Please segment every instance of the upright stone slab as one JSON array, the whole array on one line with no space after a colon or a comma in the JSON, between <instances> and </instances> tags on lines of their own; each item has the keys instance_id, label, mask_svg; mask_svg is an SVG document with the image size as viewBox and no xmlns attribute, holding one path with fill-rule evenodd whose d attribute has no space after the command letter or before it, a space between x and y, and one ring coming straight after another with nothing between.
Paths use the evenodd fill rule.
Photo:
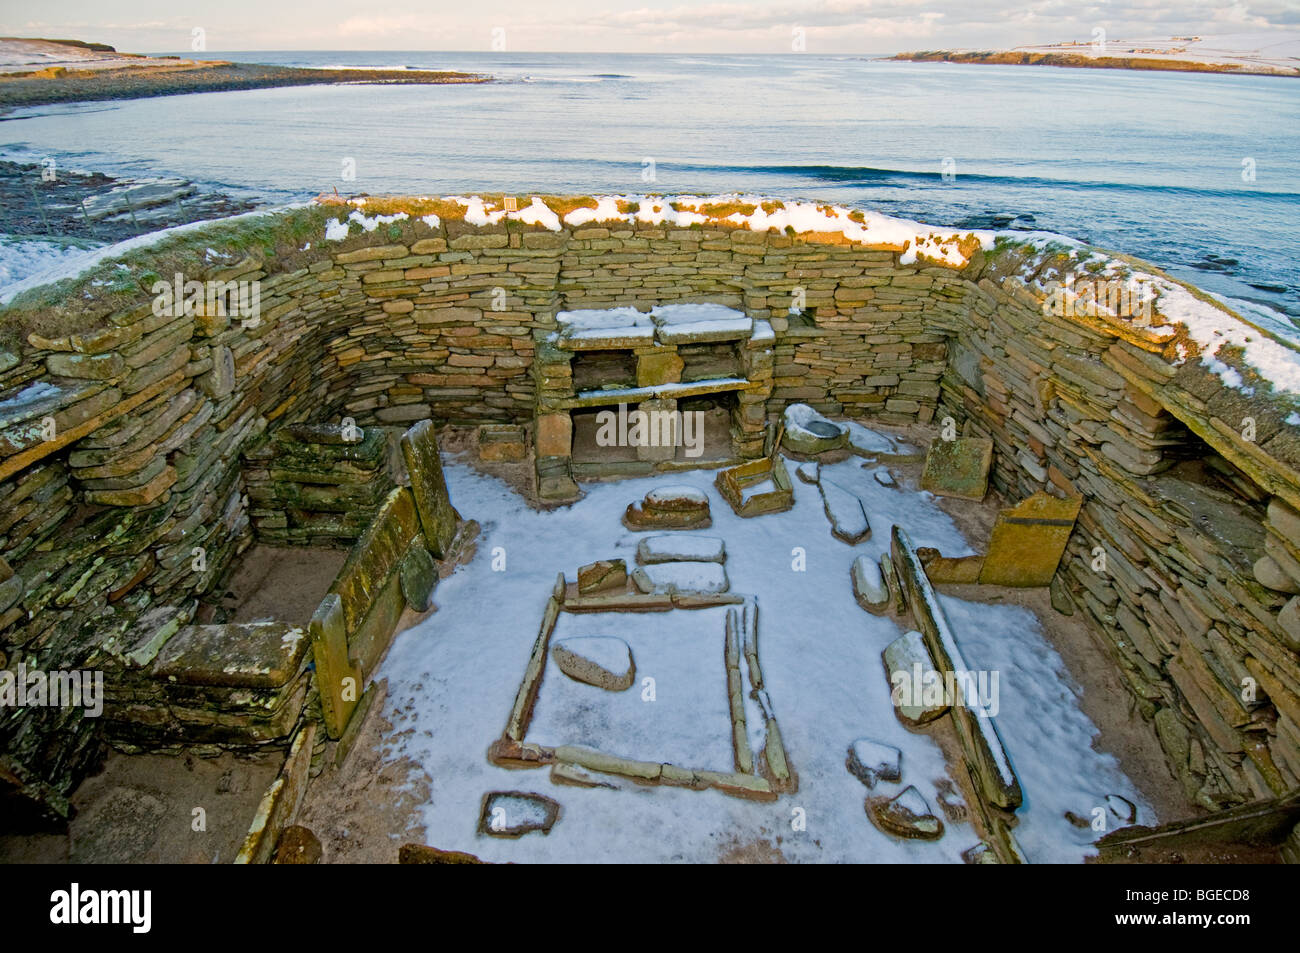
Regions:
<instances>
[{"instance_id":1,"label":"upright stone slab","mask_svg":"<svg viewBox=\"0 0 1300 953\"><path fill-rule=\"evenodd\" d=\"M349 659L346 625L340 596L330 592L322 601L309 624L315 660L317 684L326 728L330 737L336 739L340 737L359 699L361 675L359 668Z\"/></svg>"},{"instance_id":2,"label":"upright stone slab","mask_svg":"<svg viewBox=\"0 0 1300 953\"><path fill-rule=\"evenodd\" d=\"M448 555L460 518L450 500L443 473L432 420L421 420L408 429L400 440L420 521L429 550L437 558L444 558Z\"/></svg>"},{"instance_id":3,"label":"upright stone slab","mask_svg":"<svg viewBox=\"0 0 1300 953\"><path fill-rule=\"evenodd\" d=\"M993 444L990 438L959 438L952 440L937 440L932 442L927 452L924 470L920 483L921 488L942 496L981 501L987 493L989 472L992 460Z\"/></svg>"},{"instance_id":4,"label":"upright stone slab","mask_svg":"<svg viewBox=\"0 0 1300 953\"><path fill-rule=\"evenodd\" d=\"M954 724L969 769L982 796L994 806L1013 811L1021 805L1023 797L1019 782L991 716L962 686L958 704L953 707ZM974 671L965 661L944 611L906 531L896 525L892 528L891 553L898 580L907 593L907 600L935 667L946 679L950 673L970 673Z\"/></svg>"},{"instance_id":5,"label":"upright stone slab","mask_svg":"<svg viewBox=\"0 0 1300 953\"><path fill-rule=\"evenodd\" d=\"M1028 587L1049 585L1061 560L1082 504L1082 496L1062 499L1039 491L1011 509L1000 512L992 531L988 552L978 576L981 584Z\"/></svg>"}]
</instances>

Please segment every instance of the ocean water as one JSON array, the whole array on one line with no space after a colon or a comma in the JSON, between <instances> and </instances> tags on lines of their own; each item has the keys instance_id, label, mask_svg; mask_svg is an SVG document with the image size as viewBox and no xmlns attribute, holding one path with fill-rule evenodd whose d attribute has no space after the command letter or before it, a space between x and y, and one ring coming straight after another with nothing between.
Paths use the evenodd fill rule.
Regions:
<instances>
[{"instance_id":1,"label":"ocean water","mask_svg":"<svg viewBox=\"0 0 1300 953\"><path fill-rule=\"evenodd\" d=\"M1141 257L1208 290L1269 305L1300 319L1300 81L1284 78L909 63L808 55L629 55L389 52L210 53L211 57L287 65L443 68L491 74L498 83L460 86L349 86L272 89L26 109L0 123L0 155L29 160L55 154L62 164L124 176L179 175L279 203L337 189L343 193L603 192L752 193L846 203L935 224L1051 230ZM349 159L356 178L343 178Z\"/></svg>"}]
</instances>

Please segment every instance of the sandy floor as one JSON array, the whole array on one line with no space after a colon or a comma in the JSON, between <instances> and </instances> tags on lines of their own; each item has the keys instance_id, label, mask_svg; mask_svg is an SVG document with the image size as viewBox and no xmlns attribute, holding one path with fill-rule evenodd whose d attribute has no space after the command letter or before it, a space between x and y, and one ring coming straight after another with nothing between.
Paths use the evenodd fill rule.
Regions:
<instances>
[{"instance_id":1,"label":"sandy floor","mask_svg":"<svg viewBox=\"0 0 1300 953\"><path fill-rule=\"evenodd\" d=\"M239 601L231 622L248 622L266 618L306 625L333 583L347 556L347 551L321 548L283 547L255 545L243 554L241 563L231 580L229 590Z\"/></svg>"},{"instance_id":2,"label":"sandy floor","mask_svg":"<svg viewBox=\"0 0 1300 953\"><path fill-rule=\"evenodd\" d=\"M279 771L284 753L280 750L249 757L227 753L209 759L186 755L136 755L110 754L101 772L85 780L70 799L76 814L64 834L15 835L0 837L0 863L230 863L240 848L264 791ZM200 817L205 830L193 830Z\"/></svg>"}]
</instances>

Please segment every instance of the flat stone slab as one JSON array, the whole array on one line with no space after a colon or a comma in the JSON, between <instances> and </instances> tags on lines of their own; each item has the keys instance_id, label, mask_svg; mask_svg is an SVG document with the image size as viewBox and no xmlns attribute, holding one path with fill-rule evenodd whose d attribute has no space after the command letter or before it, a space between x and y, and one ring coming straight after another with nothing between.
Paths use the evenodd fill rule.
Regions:
<instances>
[{"instance_id":1,"label":"flat stone slab","mask_svg":"<svg viewBox=\"0 0 1300 953\"><path fill-rule=\"evenodd\" d=\"M649 314L656 326L658 340L664 344L673 344L738 340L750 337L753 329L753 320L743 313L721 305L707 304L677 304L656 306Z\"/></svg>"},{"instance_id":2,"label":"flat stone slab","mask_svg":"<svg viewBox=\"0 0 1300 953\"><path fill-rule=\"evenodd\" d=\"M933 840L941 837L944 830L943 822L934 815L927 801L914 786L909 786L893 798L867 798L866 811L875 825L882 830L903 838Z\"/></svg>"},{"instance_id":3,"label":"flat stone slab","mask_svg":"<svg viewBox=\"0 0 1300 953\"><path fill-rule=\"evenodd\" d=\"M159 651L150 669L153 678L185 684L226 687L279 688L297 673L310 642L306 628L277 622L212 625L192 625L181 628Z\"/></svg>"},{"instance_id":4,"label":"flat stone slab","mask_svg":"<svg viewBox=\"0 0 1300 953\"><path fill-rule=\"evenodd\" d=\"M861 607L874 614L882 615L889 611L890 605L890 593L889 588L882 575L879 563L873 558L865 554L857 557L851 567L851 578L855 598Z\"/></svg>"},{"instance_id":5,"label":"flat stone slab","mask_svg":"<svg viewBox=\"0 0 1300 953\"><path fill-rule=\"evenodd\" d=\"M729 591L729 581L723 565L713 562L667 562L639 567L633 571L633 581L642 592L656 594L679 592L720 593Z\"/></svg>"},{"instance_id":6,"label":"flat stone slab","mask_svg":"<svg viewBox=\"0 0 1300 953\"><path fill-rule=\"evenodd\" d=\"M849 745L846 761L846 768L865 785L873 789L878 781L896 782L901 780L901 752L898 748L866 738L859 738Z\"/></svg>"},{"instance_id":7,"label":"flat stone slab","mask_svg":"<svg viewBox=\"0 0 1300 953\"><path fill-rule=\"evenodd\" d=\"M642 501L630 504L624 515L624 524L631 529L703 529L711 525L711 516L708 496L703 490L687 485L670 485L653 489L647 493Z\"/></svg>"},{"instance_id":8,"label":"flat stone slab","mask_svg":"<svg viewBox=\"0 0 1300 953\"><path fill-rule=\"evenodd\" d=\"M828 419L807 404L797 403L786 406L783 417L785 428L782 445L794 453L816 454L842 448L848 436L847 428Z\"/></svg>"},{"instance_id":9,"label":"flat stone slab","mask_svg":"<svg viewBox=\"0 0 1300 953\"><path fill-rule=\"evenodd\" d=\"M552 799L535 793L514 791L498 792L484 794L478 827L479 832L493 837L516 838L535 831L548 834L560 815L560 804Z\"/></svg>"},{"instance_id":10,"label":"flat stone slab","mask_svg":"<svg viewBox=\"0 0 1300 953\"><path fill-rule=\"evenodd\" d=\"M1050 584L1066 548L1082 503L1082 496L1062 499L1040 491L1008 510L999 513L991 534L988 551L978 575L981 584L1023 587L1046 586Z\"/></svg>"},{"instance_id":11,"label":"flat stone slab","mask_svg":"<svg viewBox=\"0 0 1300 953\"><path fill-rule=\"evenodd\" d=\"M565 639L555 642L551 650L552 657L562 672L577 681L610 691L622 691L630 687L635 678L635 663L629 646L621 639L610 636L586 636Z\"/></svg>"},{"instance_id":12,"label":"flat stone slab","mask_svg":"<svg viewBox=\"0 0 1300 953\"><path fill-rule=\"evenodd\" d=\"M820 463L814 461L800 464L796 469L796 474L799 479L806 484L815 485L819 483L820 479Z\"/></svg>"},{"instance_id":13,"label":"flat stone slab","mask_svg":"<svg viewBox=\"0 0 1300 953\"><path fill-rule=\"evenodd\" d=\"M904 723L913 727L923 725L943 715L949 709L943 697L943 679L934 664L921 632L912 630L890 643L881 654L891 686L891 698L897 715ZM936 685L938 698L934 698Z\"/></svg>"},{"instance_id":14,"label":"flat stone slab","mask_svg":"<svg viewBox=\"0 0 1300 953\"><path fill-rule=\"evenodd\" d=\"M421 420L408 429L401 439L401 446L410 479L411 491L427 546L434 557L443 559L448 555L460 518L450 499L442 469L440 455L432 420Z\"/></svg>"},{"instance_id":15,"label":"flat stone slab","mask_svg":"<svg viewBox=\"0 0 1300 953\"><path fill-rule=\"evenodd\" d=\"M559 312L555 317L560 329L554 337L555 346L568 350L593 349L613 349L645 346L654 342L655 327L649 315L628 306L609 309L589 309Z\"/></svg>"},{"instance_id":16,"label":"flat stone slab","mask_svg":"<svg viewBox=\"0 0 1300 953\"><path fill-rule=\"evenodd\" d=\"M827 480L821 480L818 485L822 496L825 513L831 524L832 535L851 545L867 540L871 534L871 527L864 507L860 499L850 491Z\"/></svg>"},{"instance_id":17,"label":"flat stone slab","mask_svg":"<svg viewBox=\"0 0 1300 953\"><path fill-rule=\"evenodd\" d=\"M719 537L696 536L656 535L643 538L638 544L636 560L639 565L649 565L672 562L705 562L726 563L725 541Z\"/></svg>"},{"instance_id":18,"label":"flat stone slab","mask_svg":"<svg viewBox=\"0 0 1300 953\"><path fill-rule=\"evenodd\" d=\"M992 459L993 444L990 438L957 438L951 441L934 440L929 447L920 484L921 488L942 496L979 501L983 500L988 488L988 477Z\"/></svg>"},{"instance_id":19,"label":"flat stone slab","mask_svg":"<svg viewBox=\"0 0 1300 953\"><path fill-rule=\"evenodd\" d=\"M905 457L915 455L918 451L915 447L890 434L877 431L852 421L844 423L847 430L847 446L857 454L870 456L897 457Z\"/></svg>"},{"instance_id":20,"label":"flat stone slab","mask_svg":"<svg viewBox=\"0 0 1300 953\"><path fill-rule=\"evenodd\" d=\"M695 487L683 485L671 485L650 490L645 496L644 503L646 507L654 510L685 511L707 510L709 506L707 493Z\"/></svg>"}]
</instances>

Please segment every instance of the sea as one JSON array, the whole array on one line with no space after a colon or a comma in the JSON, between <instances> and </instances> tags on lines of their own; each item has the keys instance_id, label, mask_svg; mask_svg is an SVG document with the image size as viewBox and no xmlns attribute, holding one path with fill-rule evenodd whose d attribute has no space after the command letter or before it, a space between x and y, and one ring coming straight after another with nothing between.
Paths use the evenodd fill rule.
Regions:
<instances>
[{"instance_id":1,"label":"sea","mask_svg":"<svg viewBox=\"0 0 1300 953\"><path fill-rule=\"evenodd\" d=\"M206 52L205 57L292 66L446 69L491 75L488 85L354 85L284 88L39 107L10 112L0 124L0 158L33 162L53 155L62 166L129 178L179 176L269 205L302 200L322 192L469 195L476 193L734 193L825 200L938 225L1056 232L1147 260L1208 291L1281 311L1300 324L1300 80L1282 77L896 62L866 56L613 54L477 52Z\"/></svg>"}]
</instances>

